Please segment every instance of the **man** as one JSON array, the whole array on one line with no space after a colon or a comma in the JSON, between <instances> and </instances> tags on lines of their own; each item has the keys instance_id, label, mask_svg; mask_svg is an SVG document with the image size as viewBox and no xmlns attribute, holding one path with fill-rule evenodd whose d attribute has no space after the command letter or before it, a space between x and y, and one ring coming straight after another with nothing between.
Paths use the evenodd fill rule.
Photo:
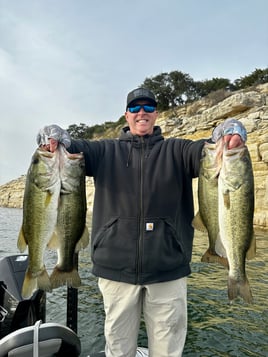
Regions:
<instances>
[{"instance_id":1,"label":"man","mask_svg":"<svg viewBox=\"0 0 268 357\"><path fill-rule=\"evenodd\" d=\"M99 287L102 292L106 317L105 323L106 357L135 357L141 312L143 312L147 331L150 357L178 357L182 355L187 331L187 277L190 273L190 266L193 238L193 229L191 224L193 216L192 178L198 177L201 154L205 140L193 141L173 138L164 140L159 127L154 125L157 118L157 103L154 94L146 88L136 88L128 94L125 115L128 125L122 131L118 140L106 140L94 141L69 139L67 132L55 125L46 127L38 134L38 145L47 145L49 150L54 151L58 141L64 143L70 152L84 152L86 166L86 175L94 177L95 191L91 245L93 272L99 279ZM216 140L225 135L230 147L239 146L246 138L246 131L240 122L233 119L226 121L215 129L212 137Z\"/></svg>"}]
</instances>

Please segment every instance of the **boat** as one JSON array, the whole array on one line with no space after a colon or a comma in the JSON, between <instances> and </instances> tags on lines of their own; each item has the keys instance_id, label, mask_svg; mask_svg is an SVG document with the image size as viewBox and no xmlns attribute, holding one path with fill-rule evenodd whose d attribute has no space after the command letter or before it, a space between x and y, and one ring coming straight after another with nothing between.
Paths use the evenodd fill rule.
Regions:
<instances>
[{"instance_id":1,"label":"boat","mask_svg":"<svg viewBox=\"0 0 268 357\"><path fill-rule=\"evenodd\" d=\"M0 357L61 357L69 356L73 357L77 357L81 355L81 342L77 334L77 289L67 287L67 326L54 322L46 323L46 293L38 289L30 299L25 299L20 295L25 273L28 265L28 255L22 254L5 257L0 260ZM149 355L147 348L138 347L136 357L145 357ZM97 353L87 353L87 357L105 357L105 352L101 351Z\"/></svg>"}]
</instances>

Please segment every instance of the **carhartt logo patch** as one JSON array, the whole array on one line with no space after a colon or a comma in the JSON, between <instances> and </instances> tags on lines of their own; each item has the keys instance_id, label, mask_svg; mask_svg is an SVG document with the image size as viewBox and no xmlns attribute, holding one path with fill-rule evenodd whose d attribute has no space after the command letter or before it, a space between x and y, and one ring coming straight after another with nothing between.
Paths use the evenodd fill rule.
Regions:
<instances>
[{"instance_id":1,"label":"carhartt logo patch","mask_svg":"<svg viewBox=\"0 0 268 357\"><path fill-rule=\"evenodd\" d=\"M146 231L153 231L154 229L154 223L146 223Z\"/></svg>"}]
</instances>

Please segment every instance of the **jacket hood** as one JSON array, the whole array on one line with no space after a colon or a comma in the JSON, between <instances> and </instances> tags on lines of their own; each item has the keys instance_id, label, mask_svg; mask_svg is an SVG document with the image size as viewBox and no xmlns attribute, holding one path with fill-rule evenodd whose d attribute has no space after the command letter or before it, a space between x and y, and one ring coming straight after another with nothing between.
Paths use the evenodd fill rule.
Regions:
<instances>
[{"instance_id":1,"label":"jacket hood","mask_svg":"<svg viewBox=\"0 0 268 357\"><path fill-rule=\"evenodd\" d=\"M135 146L135 148L140 148L142 144L143 143L144 143L146 148L145 151L145 157L148 157L150 151L155 144L160 141L164 140L164 138L161 133L161 129L159 126L155 126L153 130L153 133L149 135L149 134L142 136L134 135L130 132L130 128L127 126L122 129L119 139L119 141L123 141L129 143L129 150L126 165L128 168L131 162L132 150Z\"/></svg>"},{"instance_id":2,"label":"jacket hood","mask_svg":"<svg viewBox=\"0 0 268 357\"><path fill-rule=\"evenodd\" d=\"M142 136L134 135L130 132L130 128L127 126L123 128L120 134L119 140L122 141L126 141L131 142L135 147L138 143L139 146L140 144ZM162 135L160 126L155 126L153 130L153 133L149 135L149 134L144 135L143 137L145 141L149 141L152 146L157 142L165 139L164 138Z\"/></svg>"}]
</instances>

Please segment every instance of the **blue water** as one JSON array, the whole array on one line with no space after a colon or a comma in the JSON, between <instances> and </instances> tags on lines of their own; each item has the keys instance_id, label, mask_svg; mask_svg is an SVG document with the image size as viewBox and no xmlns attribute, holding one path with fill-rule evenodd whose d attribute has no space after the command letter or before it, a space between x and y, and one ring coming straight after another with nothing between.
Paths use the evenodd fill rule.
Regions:
<instances>
[{"instance_id":1,"label":"blue water","mask_svg":"<svg viewBox=\"0 0 268 357\"><path fill-rule=\"evenodd\" d=\"M255 259L247 262L246 268L254 299L254 304L250 305L246 304L240 299L230 306L227 297L227 272L223 267L216 265L201 263L200 259L207 247L207 237L197 232L195 237L192 264L192 274L188 280L188 333L183 356L197 357L206 356L235 356L260 356L268 356L268 236L267 232L257 232L257 255ZM91 265L89 247L79 254L79 270L83 285L78 292L78 332L82 345L82 352L81 357L85 357L90 353L99 351L104 348L103 328L104 316L101 296L98 290L95 277L91 276L90 269ZM22 210L14 209L0 208L0 257L17 254L16 242L22 218ZM61 287L47 294L47 322L57 322L66 325L66 300L67 292L65 287ZM47 251L45 259L49 271L55 265L57 258L55 252ZM142 321L138 345L146 347L147 340L144 325Z\"/></svg>"}]
</instances>

